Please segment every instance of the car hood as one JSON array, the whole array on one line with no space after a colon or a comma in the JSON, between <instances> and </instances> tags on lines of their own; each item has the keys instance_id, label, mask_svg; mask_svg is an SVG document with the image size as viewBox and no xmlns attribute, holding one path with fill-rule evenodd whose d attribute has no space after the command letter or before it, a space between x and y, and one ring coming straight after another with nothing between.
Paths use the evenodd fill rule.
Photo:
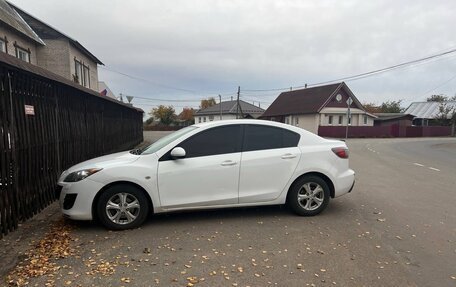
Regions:
<instances>
[{"instance_id":1,"label":"car hood","mask_svg":"<svg viewBox=\"0 0 456 287\"><path fill-rule=\"evenodd\" d=\"M85 169L94 168L107 168L113 166L123 165L131 163L135 161L141 156L133 154L128 151L127 151L106 155L82 162L69 168L65 173L69 174L69 173Z\"/></svg>"}]
</instances>

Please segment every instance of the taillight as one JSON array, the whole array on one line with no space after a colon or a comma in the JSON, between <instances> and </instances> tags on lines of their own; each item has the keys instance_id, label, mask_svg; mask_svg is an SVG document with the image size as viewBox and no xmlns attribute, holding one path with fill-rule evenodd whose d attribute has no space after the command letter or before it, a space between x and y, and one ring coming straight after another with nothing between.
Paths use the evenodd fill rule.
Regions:
<instances>
[{"instance_id":1,"label":"taillight","mask_svg":"<svg viewBox=\"0 0 456 287\"><path fill-rule=\"evenodd\" d=\"M349 153L348 148L344 147L334 147L336 148L332 148L332 150L338 157L343 158L345 159L349 157Z\"/></svg>"}]
</instances>

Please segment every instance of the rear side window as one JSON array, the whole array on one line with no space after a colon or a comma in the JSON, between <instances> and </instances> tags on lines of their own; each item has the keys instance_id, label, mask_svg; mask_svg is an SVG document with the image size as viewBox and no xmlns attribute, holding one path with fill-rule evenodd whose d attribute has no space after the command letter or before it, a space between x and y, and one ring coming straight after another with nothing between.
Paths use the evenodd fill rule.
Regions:
<instances>
[{"instance_id":1,"label":"rear side window","mask_svg":"<svg viewBox=\"0 0 456 287\"><path fill-rule=\"evenodd\" d=\"M239 152L240 152L240 125L230 125L228 126L216 127L201 132L191 137L176 146L183 147L186 152L186 158L206 156Z\"/></svg>"},{"instance_id":2,"label":"rear side window","mask_svg":"<svg viewBox=\"0 0 456 287\"><path fill-rule=\"evenodd\" d=\"M258 125L245 125L245 131L243 145L243 151L250 151L272 149L291 147L297 146L300 138L300 135L294 132L284 129L275 127Z\"/></svg>"}]
</instances>

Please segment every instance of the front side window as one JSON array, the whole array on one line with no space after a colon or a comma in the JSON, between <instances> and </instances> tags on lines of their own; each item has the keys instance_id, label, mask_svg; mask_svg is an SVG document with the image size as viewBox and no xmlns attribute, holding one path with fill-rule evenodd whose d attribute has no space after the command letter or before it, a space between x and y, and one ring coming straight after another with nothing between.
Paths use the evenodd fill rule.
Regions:
<instances>
[{"instance_id":1,"label":"front side window","mask_svg":"<svg viewBox=\"0 0 456 287\"><path fill-rule=\"evenodd\" d=\"M300 135L294 132L284 129L276 127L257 125L245 125L244 139L243 146L243 152L272 149L292 147L297 146L300 138Z\"/></svg>"},{"instance_id":2,"label":"front side window","mask_svg":"<svg viewBox=\"0 0 456 287\"><path fill-rule=\"evenodd\" d=\"M331 125L333 124L333 117L331 114L328 118L328 124Z\"/></svg>"},{"instance_id":3,"label":"front side window","mask_svg":"<svg viewBox=\"0 0 456 287\"><path fill-rule=\"evenodd\" d=\"M240 152L240 138L241 134L240 125L226 125L228 126L217 127L206 130L194 135L176 146L182 147L186 152L186 158L200 157L205 156Z\"/></svg>"},{"instance_id":4,"label":"front side window","mask_svg":"<svg viewBox=\"0 0 456 287\"><path fill-rule=\"evenodd\" d=\"M16 57L26 62L30 62L30 52L21 48L17 47L16 48Z\"/></svg>"},{"instance_id":5,"label":"front side window","mask_svg":"<svg viewBox=\"0 0 456 287\"><path fill-rule=\"evenodd\" d=\"M141 154L151 154L156 152L168 144L172 142L182 136L192 131L198 127L192 126L190 126L179 130L159 139L159 140L155 142L146 148Z\"/></svg>"}]
</instances>

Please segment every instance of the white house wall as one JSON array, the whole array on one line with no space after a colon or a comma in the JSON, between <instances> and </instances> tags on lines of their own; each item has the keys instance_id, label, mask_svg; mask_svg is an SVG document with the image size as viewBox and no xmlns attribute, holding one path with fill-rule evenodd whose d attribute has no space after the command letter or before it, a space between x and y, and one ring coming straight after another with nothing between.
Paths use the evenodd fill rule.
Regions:
<instances>
[{"instance_id":1,"label":"white house wall","mask_svg":"<svg viewBox=\"0 0 456 287\"><path fill-rule=\"evenodd\" d=\"M322 126L347 126L347 108L324 108L321 110L319 124ZM374 126L374 118L368 114L367 114L362 110L354 108L350 109L351 115L351 126ZM368 123L364 124L364 115L368 116L367 117L367 122ZM329 117L331 116L333 117L332 124L329 123ZM343 123L339 124L339 117L342 117L342 122Z\"/></svg>"},{"instance_id":2,"label":"white house wall","mask_svg":"<svg viewBox=\"0 0 456 287\"><path fill-rule=\"evenodd\" d=\"M307 115L293 115L288 117L289 119L289 124L299 127L316 134L318 133L318 114L309 114ZM297 123L296 121L297 118Z\"/></svg>"},{"instance_id":3,"label":"white house wall","mask_svg":"<svg viewBox=\"0 0 456 287\"><path fill-rule=\"evenodd\" d=\"M195 123L200 123L214 121L219 121L220 119L220 114L215 114L217 115L209 115L195 116ZM228 114L222 114L222 120L229 120L236 119L236 115Z\"/></svg>"}]
</instances>

